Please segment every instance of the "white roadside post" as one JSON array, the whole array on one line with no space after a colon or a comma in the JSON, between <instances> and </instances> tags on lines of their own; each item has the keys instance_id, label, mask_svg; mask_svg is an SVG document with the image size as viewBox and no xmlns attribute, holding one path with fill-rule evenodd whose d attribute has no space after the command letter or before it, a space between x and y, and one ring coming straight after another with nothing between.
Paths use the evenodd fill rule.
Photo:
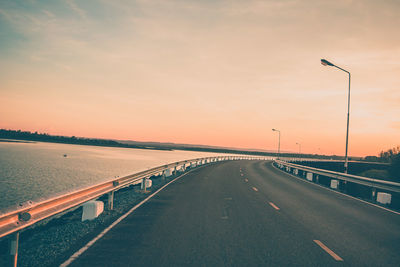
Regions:
<instances>
[{"instance_id":1,"label":"white roadside post","mask_svg":"<svg viewBox=\"0 0 400 267\"><path fill-rule=\"evenodd\" d=\"M339 185L339 181L335 179L332 179L330 185L331 188L334 189L338 189Z\"/></svg>"},{"instance_id":2,"label":"white roadside post","mask_svg":"<svg viewBox=\"0 0 400 267\"><path fill-rule=\"evenodd\" d=\"M82 217L81 221L92 220L98 217L104 210L104 203L101 201L92 200L87 202L82 205Z\"/></svg>"},{"instance_id":3,"label":"white roadside post","mask_svg":"<svg viewBox=\"0 0 400 267\"><path fill-rule=\"evenodd\" d=\"M378 192L377 195L377 200L376 200L378 203L385 204L387 205L391 203L391 194L390 194L383 192Z\"/></svg>"},{"instance_id":4,"label":"white roadside post","mask_svg":"<svg viewBox=\"0 0 400 267\"><path fill-rule=\"evenodd\" d=\"M306 175L306 179L309 181L313 181L313 173L309 172L307 172Z\"/></svg>"},{"instance_id":5,"label":"white roadside post","mask_svg":"<svg viewBox=\"0 0 400 267\"><path fill-rule=\"evenodd\" d=\"M172 174L172 172L170 168L166 169L165 168L164 173L165 177L170 177Z\"/></svg>"}]
</instances>

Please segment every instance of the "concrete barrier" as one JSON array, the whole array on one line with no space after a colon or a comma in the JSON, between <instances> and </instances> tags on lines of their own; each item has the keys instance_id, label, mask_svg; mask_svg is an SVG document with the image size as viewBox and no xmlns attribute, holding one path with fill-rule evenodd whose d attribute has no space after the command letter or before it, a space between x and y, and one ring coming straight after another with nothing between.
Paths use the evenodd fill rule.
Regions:
<instances>
[{"instance_id":1,"label":"concrete barrier","mask_svg":"<svg viewBox=\"0 0 400 267\"><path fill-rule=\"evenodd\" d=\"M101 201L90 201L83 204L82 221L91 220L92 220L98 217L104 210L104 203Z\"/></svg>"}]
</instances>

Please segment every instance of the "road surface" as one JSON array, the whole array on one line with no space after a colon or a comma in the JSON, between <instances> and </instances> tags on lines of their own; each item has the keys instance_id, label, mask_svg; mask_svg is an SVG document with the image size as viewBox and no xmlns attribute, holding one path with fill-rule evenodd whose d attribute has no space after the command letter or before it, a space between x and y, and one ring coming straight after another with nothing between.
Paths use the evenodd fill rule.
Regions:
<instances>
[{"instance_id":1,"label":"road surface","mask_svg":"<svg viewBox=\"0 0 400 267\"><path fill-rule=\"evenodd\" d=\"M137 209L108 232L68 266L343 266L400 266L400 215L373 206L301 180L274 168L269 161L231 161L198 168L171 184Z\"/></svg>"}]
</instances>

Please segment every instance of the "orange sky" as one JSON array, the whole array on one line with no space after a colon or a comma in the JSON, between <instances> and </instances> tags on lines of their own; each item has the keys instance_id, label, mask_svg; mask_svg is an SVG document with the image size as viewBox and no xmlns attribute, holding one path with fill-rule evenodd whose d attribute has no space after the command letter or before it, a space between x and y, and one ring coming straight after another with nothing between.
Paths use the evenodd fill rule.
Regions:
<instances>
[{"instance_id":1,"label":"orange sky","mask_svg":"<svg viewBox=\"0 0 400 267\"><path fill-rule=\"evenodd\" d=\"M281 150L298 151L297 143L301 143L303 153L344 154L346 127L347 74L334 68L321 66L320 59L325 58L352 73L349 154L356 156L374 155L400 144L400 33L400 2L364 0L310 1L287 0L281 1L164 1L160 0L118 1L2 1L0 7L0 128L19 129L77 136L199 144L272 150L277 148L277 135L271 128L281 129Z\"/></svg>"}]
</instances>

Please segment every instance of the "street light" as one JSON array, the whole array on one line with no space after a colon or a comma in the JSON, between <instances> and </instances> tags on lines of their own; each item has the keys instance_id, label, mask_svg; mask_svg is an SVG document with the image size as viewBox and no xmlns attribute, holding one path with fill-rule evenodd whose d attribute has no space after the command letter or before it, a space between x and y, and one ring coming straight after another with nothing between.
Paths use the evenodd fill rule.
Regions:
<instances>
[{"instance_id":1,"label":"street light","mask_svg":"<svg viewBox=\"0 0 400 267\"><path fill-rule=\"evenodd\" d=\"M347 117L347 122L346 141L346 148L345 155L344 172L347 173L348 171L348 142L349 124L350 105L350 87L351 75L349 71L343 69L324 59L321 59L321 64L325 66L331 66L341 70L347 73L349 78L348 93L348 98Z\"/></svg>"},{"instance_id":2,"label":"street light","mask_svg":"<svg viewBox=\"0 0 400 267\"><path fill-rule=\"evenodd\" d=\"M279 160L280 152L280 130L274 129L271 130L274 131L275 131L279 133L279 137L278 148L278 158Z\"/></svg>"},{"instance_id":3,"label":"street light","mask_svg":"<svg viewBox=\"0 0 400 267\"><path fill-rule=\"evenodd\" d=\"M299 144L299 154L301 154L301 144L300 143L296 143L298 146Z\"/></svg>"}]
</instances>

